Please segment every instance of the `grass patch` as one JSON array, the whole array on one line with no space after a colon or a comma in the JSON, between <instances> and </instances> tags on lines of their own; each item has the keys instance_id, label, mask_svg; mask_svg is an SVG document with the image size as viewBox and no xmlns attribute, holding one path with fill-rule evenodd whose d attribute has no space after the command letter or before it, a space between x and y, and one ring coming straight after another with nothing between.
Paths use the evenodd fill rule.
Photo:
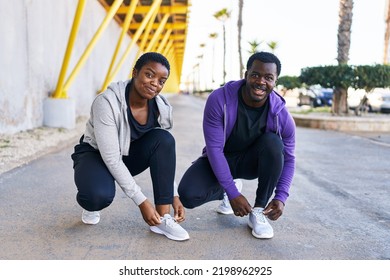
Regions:
<instances>
[{"instance_id":1,"label":"grass patch","mask_svg":"<svg viewBox=\"0 0 390 280\"><path fill-rule=\"evenodd\" d=\"M0 139L0 148L6 148L11 146L10 143L11 141L7 139Z\"/></svg>"}]
</instances>

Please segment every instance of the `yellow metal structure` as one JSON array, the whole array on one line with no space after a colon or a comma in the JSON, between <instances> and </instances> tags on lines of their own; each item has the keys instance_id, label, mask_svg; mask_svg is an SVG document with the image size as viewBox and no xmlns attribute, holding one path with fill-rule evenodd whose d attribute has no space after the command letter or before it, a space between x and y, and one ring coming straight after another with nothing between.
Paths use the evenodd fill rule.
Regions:
<instances>
[{"instance_id":1,"label":"yellow metal structure","mask_svg":"<svg viewBox=\"0 0 390 280\"><path fill-rule=\"evenodd\" d=\"M84 9L86 4L86 0L79 0L77 8L75 15L73 24L69 38L68 43L64 57L63 62L60 73L55 92L53 94L53 98L67 98L66 92L63 89L63 88L65 77L68 67L76 37L80 24L80 23Z\"/></svg>"},{"instance_id":2,"label":"yellow metal structure","mask_svg":"<svg viewBox=\"0 0 390 280\"><path fill-rule=\"evenodd\" d=\"M132 64L123 66L125 60L136 44L139 48L139 52L137 57L144 52L153 51L159 52L167 57L171 65L171 74L164 88L164 92L178 92L186 42L188 14L191 0L96 0L106 9L107 14L100 26L86 48L76 65L67 79L65 77L82 15L85 5L86 0L79 0L72 29L56 89L52 96L54 98L67 98L67 91L85 63L91 52L109 23L113 19L117 21L122 30L120 37L118 40L112 59L105 78L102 82L101 90L104 90L113 79L122 67L127 67L131 73ZM119 52L125 36L129 36L131 41L118 61Z\"/></svg>"}]
</instances>

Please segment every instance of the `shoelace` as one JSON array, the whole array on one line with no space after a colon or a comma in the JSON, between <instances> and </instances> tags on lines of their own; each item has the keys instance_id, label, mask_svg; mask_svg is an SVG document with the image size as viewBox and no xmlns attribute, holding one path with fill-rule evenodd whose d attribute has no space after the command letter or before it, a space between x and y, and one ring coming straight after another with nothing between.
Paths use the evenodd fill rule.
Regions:
<instances>
[{"instance_id":1,"label":"shoelace","mask_svg":"<svg viewBox=\"0 0 390 280\"><path fill-rule=\"evenodd\" d=\"M255 217L257 222L262 223L266 223L265 216L261 211L259 211L253 210L252 213Z\"/></svg>"},{"instance_id":2,"label":"shoelace","mask_svg":"<svg viewBox=\"0 0 390 280\"><path fill-rule=\"evenodd\" d=\"M223 203L223 206L227 208L231 208L229 200L225 200L225 198L222 203Z\"/></svg>"},{"instance_id":3,"label":"shoelace","mask_svg":"<svg viewBox=\"0 0 390 280\"><path fill-rule=\"evenodd\" d=\"M223 205L226 207L230 208L231 207L230 204L227 194L225 192L224 197L222 201Z\"/></svg>"},{"instance_id":4,"label":"shoelace","mask_svg":"<svg viewBox=\"0 0 390 280\"><path fill-rule=\"evenodd\" d=\"M165 221L167 226L171 228L173 228L177 226L177 223L175 219L171 217L169 218L164 218L166 217L162 218L162 221Z\"/></svg>"}]
</instances>

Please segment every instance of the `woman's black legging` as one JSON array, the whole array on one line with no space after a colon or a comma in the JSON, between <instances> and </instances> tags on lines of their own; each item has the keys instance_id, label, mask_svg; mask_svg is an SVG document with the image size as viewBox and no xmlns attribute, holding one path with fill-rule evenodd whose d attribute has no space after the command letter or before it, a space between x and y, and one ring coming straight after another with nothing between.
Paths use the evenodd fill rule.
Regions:
<instances>
[{"instance_id":1,"label":"woman's black legging","mask_svg":"<svg viewBox=\"0 0 390 280\"><path fill-rule=\"evenodd\" d=\"M284 146L280 137L273 133L265 133L257 139L255 143L246 150L242 152L233 154L225 154L233 178L239 178L251 180L258 178L258 187L256 192L255 205L265 207L267 204L274 190L282 172L284 161L284 156L283 152ZM183 176L178 188L181 201L186 208L194 208L210 201L223 199L224 190L219 184L216 177L213 172L207 157L199 157L188 169Z\"/></svg>"},{"instance_id":2,"label":"woman's black legging","mask_svg":"<svg viewBox=\"0 0 390 280\"><path fill-rule=\"evenodd\" d=\"M131 142L129 155L122 157L124 163L133 177L148 169L149 167L153 186L154 201L156 205L172 204L173 200L173 188L176 165L175 140L171 133L162 129L153 129L142 136L141 138ZM75 153L71 155L74 162L74 178L78 191L76 199L80 206L89 211L98 211L110 205L114 199L115 193L115 181L101 157L99 151L94 149L88 143L81 143L75 146Z\"/></svg>"}]
</instances>

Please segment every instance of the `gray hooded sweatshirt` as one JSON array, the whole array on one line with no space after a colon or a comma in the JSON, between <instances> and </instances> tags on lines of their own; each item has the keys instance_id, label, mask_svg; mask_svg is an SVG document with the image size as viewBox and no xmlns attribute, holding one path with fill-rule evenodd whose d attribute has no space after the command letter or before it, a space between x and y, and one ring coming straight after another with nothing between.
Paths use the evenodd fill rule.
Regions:
<instances>
[{"instance_id":1,"label":"gray hooded sweatshirt","mask_svg":"<svg viewBox=\"0 0 390 280\"><path fill-rule=\"evenodd\" d=\"M122 160L122 156L128 156L131 141L130 128L127 111L127 105L125 95L126 85L132 81L128 80L123 82L121 81L110 84L108 88L94 99L84 135L84 141L99 151L105 164L117 183L128 197L132 199L136 205L140 205L146 198L132 176ZM162 129L170 130L173 124L172 111L172 107L163 96L158 95L155 98L160 115L158 121ZM177 192L175 187L175 196Z\"/></svg>"}]
</instances>

